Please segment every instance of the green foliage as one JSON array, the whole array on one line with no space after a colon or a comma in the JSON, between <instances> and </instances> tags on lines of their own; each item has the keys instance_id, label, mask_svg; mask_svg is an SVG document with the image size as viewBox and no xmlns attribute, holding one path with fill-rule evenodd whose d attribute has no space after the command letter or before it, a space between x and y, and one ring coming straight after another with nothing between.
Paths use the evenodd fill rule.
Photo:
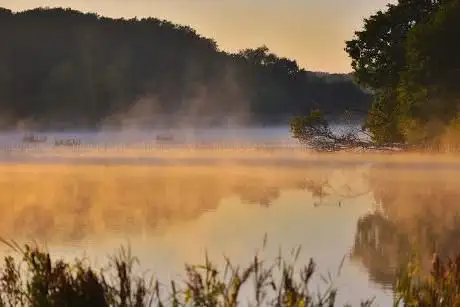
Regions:
<instances>
[{"instance_id":1,"label":"green foliage","mask_svg":"<svg viewBox=\"0 0 460 307\"><path fill-rule=\"evenodd\" d=\"M403 137L400 131L400 127L398 123L399 117L399 111L395 93L391 90L386 91L382 91L375 95L375 99L364 125L364 127L370 131L373 141L379 144L398 142L403 141Z\"/></svg>"},{"instance_id":2,"label":"green foliage","mask_svg":"<svg viewBox=\"0 0 460 307\"><path fill-rule=\"evenodd\" d=\"M426 130L428 140L432 140L443 135L446 127L455 117L460 109L460 90L458 86L458 73L460 69L460 46L455 38L460 36L460 1L454 0L442 5L439 9L428 21L413 28L410 32L406 43L407 59L407 70L402 76L402 81L399 86L399 101L404 107L408 118L419 121L419 124L405 133L412 133L416 130ZM433 121L438 123L438 129L433 128Z\"/></svg>"},{"instance_id":3,"label":"green foliage","mask_svg":"<svg viewBox=\"0 0 460 307\"><path fill-rule=\"evenodd\" d=\"M458 99L458 72L460 68L460 45L456 39L460 34L459 20L460 14L460 1L456 0L451 0L442 5L430 19L426 22L418 25L411 30L408 37L406 45L407 71L405 78L406 83L423 88L427 88L429 97L448 97L452 95ZM449 112L451 105L445 103L443 106L448 109L441 109L439 115L441 119L445 112Z\"/></svg>"},{"instance_id":4,"label":"green foliage","mask_svg":"<svg viewBox=\"0 0 460 307\"><path fill-rule=\"evenodd\" d=\"M299 116L291 119L290 126L290 130L292 137L296 139L300 142L314 149L322 151L329 151L334 150L341 145L341 141L339 137L334 134L327 121L319 110L312 110L309 116Z\"/></svg>"},{"instance_id":5,"label":"green foliage","mask_svg":"<svg viewBox=\"0 0 460 307\"><path fill-rule=\"evenodd\" d=\"M318 132L327 133L329 129L328 122L324 118L319 110L312 110L310 116L302 116L296 117L291 120L290 130L293 137L297 139L306 141L307 140L317 137Z\"/></svg>"},{"instance_id":6,"label":"green foliage","mask_svg":"<svg viewBox=\"0 0 460 307\"><path fill-rule=\"evenodd\" d=\"M278 122L293 114L307 114L315 105L319 105L329 113L340 113L346 105L364 110L368 108L370 98L349 80L334 78L330 83L327 77L300 69L295 61L277 56L264 47L244 50L236 54L229 54L219 50L215 41L201 36L191 28L152 18L142 19L111 19L67 9L40 9L15 13L1 8L0 35L3 44L0 50L0 111L20 120L32 118L41 123L50 122L56 124L60 121L95 125L110 115L124 114L132 109L134 103L144 97L153 97L143 109L152 109L159 115L179 114L215 117L217 122L225 115L237 115L251 113L254 121ZM133 116L151 116L149 112L142 111Z\"/></svg>"},{"instance_id":7,"label":"green foliage","mask_svg":"<svg viewBox=\"0 0 460 307\"><path fill-rule=\"evenodd\" d=\"M405 69L405 41L409 31L412 27L425 19L437 8L439 1L425 0L399 0L397 4L388 4L386 11L379 11L368 18L364 20L364 30L355 32L355 37L351 40L346 42L346 51L352 59L352 66L356 80L365 87L378 91L378 90L392 88L398 85L400 78L399 74Z\"/></svg>"},{"instance_id":8,"label":"green foliage","mask_svg":"<svg viewBox=\"0 0 460 307\"><path fill-rule=\"evenodd\" d=\"M365 20L363 30L355 33L354 39L347 42L346 50L352 59L352 64L356 81L362 85L373 90L375 94L375 101L367 119L366 124L376 142L399 142L403 140L409 143L420 144L432 143L444 133L443 127L457 114L460 101L457 78L460 65L460 48L456 38L460 35L459 0L399 0L397 4L388 5L386 11L380 11Z\"/></svg>"},{"instance_id":9,"label":"green foliage","mask_svg":"<svg viewBox=\"0 0 460 307\"><path fill-rule=\"evenodd\" d=\"M333 127L330 126L327 121L319 110L312 110L309 116L301 116L293 118L290 123L290 129L292 137L296 139L301 143L313 149L321 151L333 151L345 149L354 149L359 146L363 148L372 145L371 143L362 139L360 134L367 134L364 130L352 127L353 125L346 116L351 116L350 112L346 112L341 124L348 127L334 131Z\"/></svg>"}]
</instances>

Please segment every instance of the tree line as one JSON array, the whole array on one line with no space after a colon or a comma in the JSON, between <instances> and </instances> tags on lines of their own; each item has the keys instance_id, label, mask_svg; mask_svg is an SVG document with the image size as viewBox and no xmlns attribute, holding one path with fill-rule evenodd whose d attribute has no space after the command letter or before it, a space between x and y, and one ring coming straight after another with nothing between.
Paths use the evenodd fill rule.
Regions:
<instances>
[{"instance_id":1,"label":"tree line","mask_svg":"<svg viewBox=\"0 0 460 307\"><path fill-rule=\"evenodd\" d=\"M305 114L319 106L329 114L336 115L347 109L365 112L370 104L370 95L364 92L346 75L324 75L308 71L299 67L295 60L277 56L265 46L253 49L246 49L234 54L221 51L214 40L200 36L194 29L154 18L136 19L113 19L62 8L39 8L15 13L9 10L0 8L0 39L2 43L0 50L0 110L3 125L10 125L20 120L31 120L45 126L60 122L70 125L94 126L108 118L115 120L125 114L131 114L152 117L156 114L177 114L187 117L211 117L217 122L229 114L250 114L251 121L275 123L288 116Z\"/></svg>"}]
</instances>

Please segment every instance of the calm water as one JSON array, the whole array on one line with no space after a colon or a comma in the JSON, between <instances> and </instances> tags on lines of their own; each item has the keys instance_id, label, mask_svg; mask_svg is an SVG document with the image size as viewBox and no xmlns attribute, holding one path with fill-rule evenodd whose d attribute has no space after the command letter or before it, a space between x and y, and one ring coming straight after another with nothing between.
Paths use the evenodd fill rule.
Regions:
<instances>
[{"instance_id":1,"label":"calm water","mask_svg":"<svg viewBox=\"0 0 460 307\"><path fill-rule=\"evenodd\" d=\"M397 267L405 262L412 249L419 251L425 266L429 261L433 248L446 252L456 252L460 230L458 185L460 178L457 164L434 161L412 164L407 161L375 161L353 157L337 159L332 156L318 160L306 157L272 157L261 164L257 154L235 153L238 160L250 156L246 163L218 163L219 153L212 158L190 157L181 164L157 163L147 160L132 164L107 163L115 157L106 157L104 162L47 164L39 160L27 163L6 161L0 167L0 192L1 236L25 243L34 240L46 245L54 255L71 259L86 254L97 266L106 263L107 257L121 245L128 245L140 261L142 270L152 270L161 279L180 279L185 263L202 263L206 250L213 261L223 263L223 254L243 265L251 260L257 250L261 250L264 234L268 236L268 245L261 253L266 260L274 260L280 248L287 257L292 247L303 246L299 263L306 263L311 256L315 259L320 273L331 273L339 292L339 301L353 303L375 296L377 305L389 306L392 298L390 288ZM261 133L269 141L289 138L285 129ZM327 286L318 278L314 281L323 289ZM339 275L337 269L345 256L345 263ZM161 161L175 160L167 155ZM253 131L245 131L244 136L248 137ZM2 140L13 140L11 134Z\"/></svg>"}]
</instances>

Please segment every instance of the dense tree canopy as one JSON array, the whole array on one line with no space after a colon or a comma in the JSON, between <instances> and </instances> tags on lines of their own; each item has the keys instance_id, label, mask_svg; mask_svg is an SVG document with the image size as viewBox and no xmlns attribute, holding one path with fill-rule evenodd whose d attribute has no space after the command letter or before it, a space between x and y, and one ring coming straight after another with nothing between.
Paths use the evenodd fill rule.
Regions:
<instances>
[{"instance_id":1,"label":"dense tree canopy","mask_svg":"<svg viewBox=\"0 0 460 307\"><path fill-rule=\"evenodd\" d=\"M426 19L439 6L439 1L427 0L401 0L396 4L388 4L386 11L380 11L364 20L364 30L355 32L355 38L346 43L346 50L352 60L352 66L357 82L373 90L375 94L375 100L367 118L366 125L372 133L375 141L380 143L402 141L403 137L398 122L399 112L397 98L397 87L400 82L401 73L406 69L406 58L405 43L409 32L413 27Z\"/></svg>"},{"instance_id":2,"label":"dense tree canopy","mask_svg":"<svg viewBox=\"0 0 460 307\"><path fill-rule=\"evenodd\" d=\"M355 71L354 76L359 83L376 91L398 85L400 78L400 74L405 68L406 59L405 54L405 44L406 38L410 29L427 18L439 5L439 1L427 0L399 0L398 4L387 4L387 11L379 11L375 14L364 20L364 30L355 32L355 38L346 42L346 49L352 60L352 67Z\"/></svg>"},{"instance_id":3,"label":"dense tree canopy","mask_svg":"<svg viewBox=\"0 0 460 307\"><path fill-rule=\"evenodd\" d=\"M455 119L459 107L458 92L459 85L458 76L460 55L458 42L460 23L458 10L459 0L399 0L397 4L388 5L386 11L380 11L365 20L363 30L355 33L355 38L347 42L346 50L352 59L352 65L357 82L374 91L375 99L365 125L371 132L375 141L382 143L386 142L405 141L411 143L439 142L439 136L446 133L451 121Z\"/></svg>"},{"instance_id":4,"label":"dense tree canopy","mask_svg":"<svg viewBox=\"0 0 460 307\"><path fill-rule=\"evenodd\" d=\"M116 122L117 114L150 117L154 114L174 114L187 117L213 118L217 123L226 115L251 114L251 120L275 122L294 114L303 114L318 106L329 113L338 114L347 109L367 110L370 96L361 90L346 77L322 75L300 69L295 61L277 56L264 47L244 50L236 54L230 54L220 51L215 41L201 36L191 28L152 18L142 19L111 19L67 9L47 9L41 8L17 13L0 8L0 39L2 43L0 50L0 111L4 120L30 119L45 124L64 122L66 127L71 124L94 125L109 118Z\"/></svg>"},{"instance_id":5,"label":"dense tree canopy","mask_svg":"<svg viewBox=\"0 0 460 307\"><path fill-rule=\"evenodd\" d=\"M429 140L440 141L447 140L450 144L459 142L453 139L445 140L448 135L453 133L458 127L458 114L460 110L460 43L458 39L460 35L460 0L451 1L440 7L438 11L430 17L428 21L415 27L410 32L406 43L407 63L406 71L402 75L402 79L398 89L400 107L402 111L402 130L409 140L416 142Z\"/></svg>"}]
</instances>

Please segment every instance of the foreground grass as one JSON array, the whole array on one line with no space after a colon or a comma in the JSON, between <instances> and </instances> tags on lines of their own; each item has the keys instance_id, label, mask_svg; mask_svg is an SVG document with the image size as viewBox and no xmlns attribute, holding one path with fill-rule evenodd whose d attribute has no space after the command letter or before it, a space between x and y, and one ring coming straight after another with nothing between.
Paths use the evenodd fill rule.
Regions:
<instances>
[{"instance_id":1,"label":"foreground grass","mask_svg":"<svg viewBox=\"0 0 460 307\"><path fill-rule=\"evenodd\" d=\"M420 271L420 266L416 261L409 263L396 282L395 287L396 298L395 304L404 304L404 306L417 306L421 307L430 306L436 307L451 306L460 306L460 253L455 259L447 258L442 260L439 255L435 254L431 264L431 270L429 274L422 274Z\"/></svg>"},{"instance_id":2,"label":"foreground grass","mask_svg":"<svg viewBox=\"0 0 460 307\"><path fill-rule=\"evenodd\" d=\"M17 261L11 256L5 256L3 265L0 269L0 306L70 306L109 306L132 307L155 306L288 306L303 306L307 307L322 306L336 306L337 290L331 286L323 293L313 293L309 290L312 278L315 273L315 264L312 259L307 265L296 268L295 263L299 250L295 254L293 262L286 262L280 255L272 264L268 264L257 256L244 268L234 267L228 258L224 270L220 271L206 257L204 265L185 265L185 280L181 282L170 281L167 285L153 279L136 275L132 272L137 260L127 250L122 248L105 269L97 270L82 260L77 260L73 263L67 263L62 260L52 261L49 253L27 245L23 247L11 242L4 242L21 255L21 259ZM394 306L460 306L460 259L441 261L437 255L434 259L430 276L422 278L418 266L411 262L395 283L395 297ZM372 300L362 301L361 306L372 306ZM252 291L243 295L243 286Z\"/></svg>"},{"instance_id":3,"label":"foreground grass","mask_svg":"<svg viewBox=\"0 0 460 307\"><path fill-rule=\"evenodd\" d=\"M234 266L227 258L225 268L221 271L206 258L204 265L185 265L185 279L180 282L171 281L166 285L151 278L134 274L135 258L131 256L128 250L122 248L115 256L110 258L110 265L104 269L96 270L83 260L77 260L73 263L67 263L62 260L53 261L48 253L27 245L22 247L12 242L2 241L22 256L19 261L11 256L5 257L3 265L0 269L0 306L111 306L130 307L153 306L285 306L335 306L337 292L331 285L322 293L312 293L309 288L315 271L315 264L312 259L307 265L296 268L295 263L300 250L293 251L293 261L287 262L280 256L270 264L262 260L256 255L250 263L244 268ZM362 303L362 306L370 306L371 301Z\"/></svg>"}]
</instances>

